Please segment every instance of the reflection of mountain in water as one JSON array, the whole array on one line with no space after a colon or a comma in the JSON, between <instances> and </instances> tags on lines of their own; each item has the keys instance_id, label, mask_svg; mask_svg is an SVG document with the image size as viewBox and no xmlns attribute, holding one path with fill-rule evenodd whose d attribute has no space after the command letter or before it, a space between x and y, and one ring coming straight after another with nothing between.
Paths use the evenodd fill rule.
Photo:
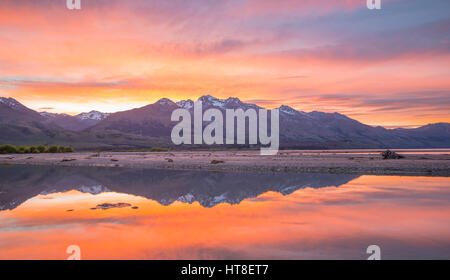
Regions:
<instances>
[{"instance_id":1,"label":"reflection of mountain in water","mask_svg":"<svg viewBox=\"0 0 450 280\"><path fill-rule=\"evenodd\" d=\"M197 201L204 207L212 207L220 203L238 204L244 199L256 197L268 191L275 191L287 195L301 188L308 187L318 188L329 186L340 186L358 177L358 175L328 174L293 174L247 173L224 173L200 171L186 171L120 168L90 167L63 167L41 166L0 166L0 210L13 209L25 201L37 195L68 191L76 189L82 192L97 194L104 192L114 192L130 194L144 197L155 200L164 205L168 205L176 201L191 203Z\"/></svg>"}]
</instances>

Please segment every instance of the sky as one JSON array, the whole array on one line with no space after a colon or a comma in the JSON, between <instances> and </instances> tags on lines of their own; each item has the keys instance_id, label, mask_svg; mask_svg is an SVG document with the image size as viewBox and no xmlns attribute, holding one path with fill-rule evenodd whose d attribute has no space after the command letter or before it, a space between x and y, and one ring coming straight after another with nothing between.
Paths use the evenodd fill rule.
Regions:
<instances>
[{"instance_id":1,"label":"sky","mask_svg":"<svg viewBox=\"0 0 450 280\"><path fill-rule=\"evenodd\" d=\"M14 98L34 110L74 114L94 110L113 112L144 106L164 97L174 100L193 99L208 94L221 98L235 97L269 108L287 105L302 111L340 112L369 125L381 125L387 127L413 127L439 122L450 122L450 0L381 0L382 10L368 10L365 0L154 0L81 0L82 10L67 10L65 0L1 0L0 8L0 96Z\"/></svg>"}]
</instances>

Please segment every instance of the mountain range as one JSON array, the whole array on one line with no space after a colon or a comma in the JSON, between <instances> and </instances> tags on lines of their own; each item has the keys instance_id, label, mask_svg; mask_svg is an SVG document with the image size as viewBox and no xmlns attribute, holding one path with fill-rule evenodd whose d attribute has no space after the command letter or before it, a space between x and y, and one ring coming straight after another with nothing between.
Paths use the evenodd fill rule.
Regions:
<instances>
[{"instance_id":1,"label":"mountain range","mask_svg":"<svg viewBox=\"0 0 450 280\"><path fill-rule=\"evenodd\" d=\"M26 107L13 98L6 98L0 97L0 144L30 145L43 144L48 145L52 144L71 145L80 150L90 150L94 149L117 150L149 148L156 146L163 147L171 147L170 133L175 123L170 120L171 114L174 109L183 108L193 111L193 100L174 102L166 98L161 99L155 103L143 107L111 114L93 111L74 116L44 112L38 112ZM375 127L363 124L342 114L337 113L311 112L303 112L284 105L280 107L280 140L281 148L315 149L346 148L450 148L450 123L436 123L413 129L387 129L379 126ZM219 99L209 95L198 98L203 102L203 109L216 108L222 111L229 109L260 109L257 105L243 102L237 98ZM190 148L186 146L181 148Z\"/></svg>"},{"instance_id":2,"label":"mountain range","mask_svg":"<svg viewBox=\"0 0 450 280\"><path fill-rule=\"evenodd\" d=\"M67 114L58 114L46 112L40 112L41 116L45 117L47 122L54 124L59 127L65 129L75 131L81 131L91 127L95 125L101 121L107 118L110 114L108 113L104 113L96 111L91 111L87 113L82 113L75 116L71 116Z\"/></svg>"}]
</instances>

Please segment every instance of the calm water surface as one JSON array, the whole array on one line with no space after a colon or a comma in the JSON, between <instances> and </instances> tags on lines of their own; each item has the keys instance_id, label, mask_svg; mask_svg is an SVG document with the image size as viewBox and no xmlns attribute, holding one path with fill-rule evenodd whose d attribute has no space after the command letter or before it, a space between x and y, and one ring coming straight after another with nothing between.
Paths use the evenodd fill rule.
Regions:
<instances>
[{"instance_id":1,"label":"calm water surface","mask_svg":"<svg viewBox=\"0 0 450 280\"><path fill-rule=\"evenodd\" d=\"M231 173L80 167L0 166L0 259L67 259L66 248L73 244L80 246L83 259L367 259L366 248L371 244L380 245L383 259L409 258L414 259L450 259L450 178L423 177L374 176L319 174L279 174Z\"/></svg>"}]
</instances>

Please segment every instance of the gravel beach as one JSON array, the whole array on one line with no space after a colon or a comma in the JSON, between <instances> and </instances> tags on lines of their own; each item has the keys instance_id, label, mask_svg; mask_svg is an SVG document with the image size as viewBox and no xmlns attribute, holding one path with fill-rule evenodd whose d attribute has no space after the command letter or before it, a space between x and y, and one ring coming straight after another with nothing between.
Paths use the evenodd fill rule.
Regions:
<instances>
[{"instance_id":1,"label":"gravel beach","mask_svg":"<svg viewBox=\"0 0 450 280\"><path fill-rule=\"evenodd\" d=\"M179 151L169 152L100 152L57 154L24 154L0 155L0 164L21 164L75 166L95 166L167 169L182 170L242 171L313 173L369 174L388 175L441 176L450 176L450 154L444 151L441 155L438 151L409 154L405 153L403 159L387 160L382 159L379 151L368 151L363 152L353 151L338 152L334 151L281 151L277 156L261 156L258 151L193 151L183 152Z\"/></svg>"}]
</instances>

